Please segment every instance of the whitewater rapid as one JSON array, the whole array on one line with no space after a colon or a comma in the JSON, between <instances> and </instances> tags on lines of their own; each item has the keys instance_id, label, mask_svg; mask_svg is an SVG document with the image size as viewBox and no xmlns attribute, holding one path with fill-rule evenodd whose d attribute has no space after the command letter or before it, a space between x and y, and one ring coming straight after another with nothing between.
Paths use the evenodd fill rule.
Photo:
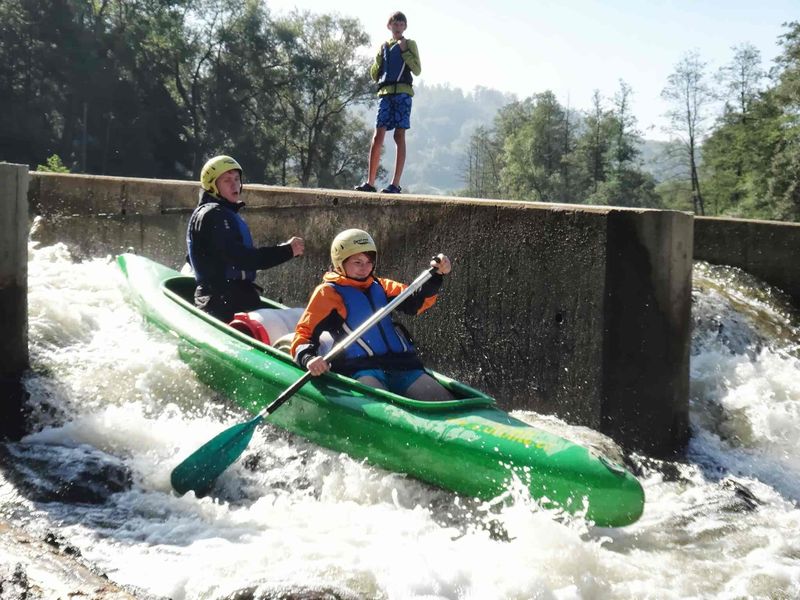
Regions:
<instances>
[{"instance_id":1,"label":"whitewater rapid","mask_svg":"<svg viewBox=\"0 0 800 600\"><path fill-rule=\"evenodd\" d=\"M800 598L800 321L781 295L737 270L695 264L691 361L691 439L684 461L662 462L638 456L627 457L646 490L645 515L634 525L618 529L598 529L579 519L540 510L515 489L492 503L477 503L319 447L270 426L260 427L242 459L220 478L213 499L172 494L168 478L173 467L205 441L244 417L201 383L178 357L175 339L146 325L126 297L124 282L112 258L76 262L63 244L42 248L31 245L29 268L31 372L26 380L33 431L19 443L5 445L0 481L0 514L35 535L52 533L117 583L133 586L152 596L177 599L222 598L240 590L262 598L285 591L337 598L435 599ZM532 413L515 411L514 416L578 441L616 451L611 441L596 433Z\"/></svg>"}]
</instances>

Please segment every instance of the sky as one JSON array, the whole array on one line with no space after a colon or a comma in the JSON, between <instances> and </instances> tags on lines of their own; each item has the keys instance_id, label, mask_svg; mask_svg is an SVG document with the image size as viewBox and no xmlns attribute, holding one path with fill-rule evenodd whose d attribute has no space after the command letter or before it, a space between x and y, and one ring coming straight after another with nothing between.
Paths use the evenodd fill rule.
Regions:
<instances>
[{"instance_id":1,"label":"sky","mask_svg":"<svg viewBox=\"0 0 800 600\"><path fill-rule=\"evenodd\" d=\"M479 85L514 94L520 99L551 89L563 105L580 110L589 108L594 89L610 100L618 89L621 78L633 89L632 105L639 129L647 139L668 139L664 114L669 106L659 96L675 66L688 51L697 51L711 75L733 59L732 46L748 43L759 49L766 70L781 51L777 38L788 30L781 24L800 19L800 0L483 0L404 0L396 5L377 0L265 0L274 17L294 10L357 17L372 40L371 56L389 35L386 25L389 14L401 9L409 19L406 37L418 42L423 72L418 79L427 85L446 84L469 92Z\"/></svg>"}]
</instances>

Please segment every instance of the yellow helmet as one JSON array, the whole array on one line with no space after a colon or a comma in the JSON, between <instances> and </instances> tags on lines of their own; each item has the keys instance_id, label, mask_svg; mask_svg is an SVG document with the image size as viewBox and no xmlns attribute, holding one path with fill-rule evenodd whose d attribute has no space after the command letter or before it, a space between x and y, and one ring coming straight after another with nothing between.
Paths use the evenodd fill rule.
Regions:
<instances>
[{"instance_id":1,"label":"yellow helmet","mask_svg":"<svg viewBox=\"0 0 800 600\"><path fill-rule=\"evenodd\" d=\"M231 170L238 170L241 177L243 173L242 168L236 160L229 156L225 155L219 155L208 160L202 168L200 179L201 187L215 196L219 196L219 191L216 185L217 178L224 173Z\"/></svg>"},{"instance_id":2,"label":"yellow helmet","mask_svg":"<svg viewBox=\"0 0 800 600\"><path fill-rule=\"evenodd\" d=\"M331 260L335 271L343 275L345 274L343 264L346 259L354 255L361 253L374 252L375 256L374 263L377 259L377 248L373 239L368 232L358 229L348 229L337 234L331 245Z\"/></svg>"}]
</instances>

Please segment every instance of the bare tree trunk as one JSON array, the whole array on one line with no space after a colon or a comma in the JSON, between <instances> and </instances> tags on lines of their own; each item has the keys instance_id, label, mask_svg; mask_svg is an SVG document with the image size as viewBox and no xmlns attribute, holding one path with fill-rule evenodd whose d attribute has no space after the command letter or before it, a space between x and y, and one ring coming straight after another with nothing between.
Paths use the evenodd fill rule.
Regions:
<instances>
[{"instance_id":1,"label":"bare tree trunk","mask_svg":"<svg viewBox=\"0 0 800 600\"><path fill-rule=\"evenodd\" d=\"M687 147L689 158L691 188L693 208L695 214L702 216L705 214L704 207L704 203L700 188L700 184L697 167L696 154L696 145L693 137L690 137L690 141Z\"/></svg>"},{"instance_id":2,"label":"bare tree trunk","mask_svg":"<svg viewBox=\"0 0 800 600\"><path fill-rule=\"evenodd\" d=\"M668 84L662 92L662 97L672 102L674 108L667 113L671 123L671 132L686 136L685 140L690 176L692 200L694 212L699 215L705 214L697 166L696 141L703 138L703 123L707 116L707 106L713 99L713 92L705 82L705 65L696 52L688 53L677 65L674 72L669 76Z\"/></svg>"}]
</instances>

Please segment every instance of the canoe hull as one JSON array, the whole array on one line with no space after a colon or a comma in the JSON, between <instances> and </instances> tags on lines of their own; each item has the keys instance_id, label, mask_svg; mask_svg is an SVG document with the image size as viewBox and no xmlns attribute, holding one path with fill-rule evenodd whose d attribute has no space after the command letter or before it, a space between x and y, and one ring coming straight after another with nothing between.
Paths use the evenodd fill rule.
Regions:
<instances>
[{"instance_id":1,"label":"canoe hull","mask_svg":"<svg viewBox=\"0 0 800 600\"><path fill-rule=\"evenodd\" d=\"M463 384L438 375L441 382L465 400L431 403L414 401L362 385L346 377L332 374L310 380L294 397L267 418L272 423L327 448L345 453L392 471L401 472L472 498L492 499L506 490L512 477L517 477L537 500L575 512L581 512L598 526L623 526L634 522L643 512L644 494L641 485L627 470L577 444L531 426L498 409L491 398ZM171 289L194 284L171 269L142 257L126 254L117 259L128 280L135 301L148 320L177 337L181 356L203 382L253 413L260 411L303 374L288 355L256 341L195 309Z\"/></svg>"}]
</instances>

